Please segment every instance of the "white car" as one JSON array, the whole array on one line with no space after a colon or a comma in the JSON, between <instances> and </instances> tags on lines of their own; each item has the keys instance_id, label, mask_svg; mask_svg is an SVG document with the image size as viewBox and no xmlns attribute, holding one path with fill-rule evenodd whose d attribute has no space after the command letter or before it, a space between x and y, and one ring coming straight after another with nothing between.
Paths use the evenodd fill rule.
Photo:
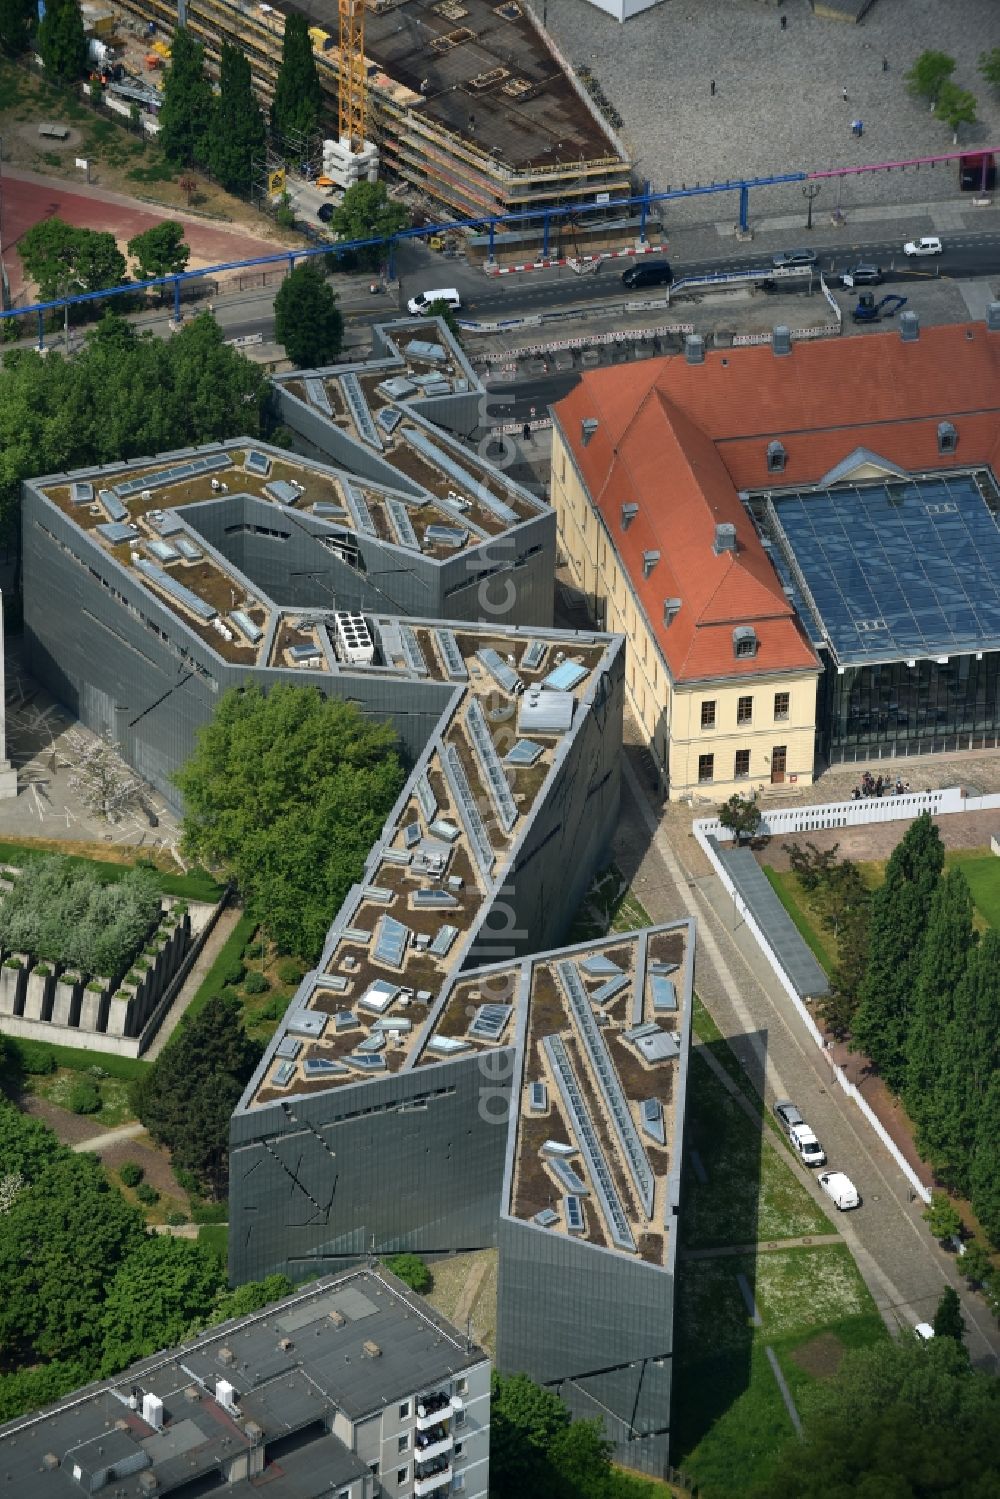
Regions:
<instances>
[{"instance_id":1,"label":"white car","mask_svg":"<svg viewBox=\"0 0 1000 1499\"><path fill-rule=\"evenodd\" d=\"M820 1186L833 1201L838 1210L844 1211L859 1207L861 1200L858 1191L846 1174L838 1171L829 1171L819 1175L818 1180Z\"/></svg>"},{"instance_id":2,"label":"white car","mask_svg":"<svg viewBox=\"0 0 1000 1499\"><path fill-rule=\"evenodd\" d=\"M774 1112L784 1129L791 1145L806 1165L819 1166L826 1164L827 1157L813 1130L806 1124L797 1108L789 1100L778 1100L773 1104Z\"/></svg>"},{"instance_id":3,"label":"white car","mask_svg":"<svg viewBox=\"0 0 1000 1499\"><path fill-rule=\"evenodd\" d=\"M934 1327L929 1323L925 1322L917 1323L914 1329L916 1336L926 1343L935 1337Z\"/></svg>"},{"instance_id":4,"label":"white car","mask_svg":"<svg viewBox=\"0 0 1000 1499\"><path fill-rule=\"evenodd\" d=\"M941 239L936 236L925 236L915 240L906 242L903 247L904 253L908 256L925 256L941 254L943 249Z\"/></svg>"}]
</instances>

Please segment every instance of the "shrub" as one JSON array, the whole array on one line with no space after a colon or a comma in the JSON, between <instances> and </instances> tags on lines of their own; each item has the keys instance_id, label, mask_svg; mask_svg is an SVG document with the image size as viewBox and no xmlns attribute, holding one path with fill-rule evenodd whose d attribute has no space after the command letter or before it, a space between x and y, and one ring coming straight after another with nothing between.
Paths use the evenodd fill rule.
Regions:
<instances>
[{"instance_id":1,"label":"shrub","mask_svg":"<svg viewBox=\"0 0 1000 1499\"><path fill-rule=\"evenodd\" d=\"M3 961L3 966L10 969L19 970L23 968L23 962L19 957L13 956Z\"/></svg>"},{"instance_id":2,"label":"shrub","mask_svg":"<svg viewBox=\"0 0 1000 1499\"><path fill-rule=\"evenodd\" d=\"M294 959L284 959L277 966L277 975L281 983L292 986L296 986L300 983L305 971L302 965Z\"/></svg>"},{"instance_id":3,"label":"shrub","mask_svg":"<svg viewBox=\"0 0 1000 1499\"><path fill-rule=\"evenodd\" d=\"M224 1201L215 1203L202 1200L192 1201L191 1215L193 1222L200 1224L207 1224L224 1223L228 1221L228 1202Z\"/></svg>"},{"instance_id":4,"label":"shrub","mask_svg":"<svg viewBox=\"0 0 1000 1499\"><path fill-rule=\"evenodd\" d=\"M268 992L271 987L270 982L262 972L254 970L248 973L244 983L244 992L249 996L261 995Z\"/></svg>"},{"instance_id":5,"label":"shrub","mask_svg":"<svg viewBox=\"0 0 1000 1499\"><path fill-rule=\"evenodd\" d=\"M57 1065L54 1052L43 1043L18 1040L16 1050L17 1057L24 1072L29 1075L43 1076L55 1073Z\"/></svg>"},{"instance_id":6,"label":"shrub","mask_svg":"<svg viewBox=\"0 0 1000 1499\"><path fill-rule=\"evenodd\" d=\"M74 1113L80 1115L87 1115L96 1113L100 1110L102 1102L100 1090L94 1081L86 1077L80 1077L73 1085L69 1093L68 1102L69 1109Z\"/></svg>"},{"instance_id":7,"label":"shrub","mask_svg":"<svg viewBox=\"0 0 1000 1499\"><path fill-rule=\"evenodd\" d=\"M168 1214L166 1218L167 1225L172 1226L178 1226L186 1224L188 1220L187 1216L182 1212L174 1211Z\"/></svg>"},{"instance_id":8,"label":"shrub","mask_svg":"<svg viewBox=\"0 0 1000 1499\"><path fill-rule=\"evenodd\" d=\"M247 971L245 965L240 962L231 966L225 970L222 976L223 985L235 988L242 984L246 976Z\"/></svg>"},{"instance_id":9,"label":"shrub","mask_svg":"<svg viewBox=\"0 0 1000 1499\"><path fill-rule=\"evenodd\" d=\"M119 1168L119 1176L123 1184L129 1188L137 1188L143 1180L145 1170L136 1162L127 1159Z\"/></svg>"},{"instance_id":10,"label":"shrub","mask_svg":"<svg viewBox=\"0 0 1000 1499\"><path fill-rule=\"evenodd\" d=\"M160 1193L148 1183L143 1182L136 1188L136 1196L139 1201L146 1205L152 1206L160 1200Z\"/></svg>"},{"instance_id":11,"label":"shrub","mask_svg":"<svg viewBox=\"0 0 1000 1499\"><path fill-rule=\"evenodd\" d=\"M385 1263L388 1269L417 1293L424 1293L430 1289L433 1282L431 1274L425 1262L418 1255L411 1253L403 1253L388 1258Z\"/></svg>"},{"instance_id":12,"label":"shrub","mask_svg":"<svg viewBox=\"0 0 1000 1499\"><path fill-rule=\"evenodd\" d=\"M43 977L47 977L51 975L53 970L49 965L39 963L35 966L33 971L36 976Z\"/></svg>"}]
</instances>

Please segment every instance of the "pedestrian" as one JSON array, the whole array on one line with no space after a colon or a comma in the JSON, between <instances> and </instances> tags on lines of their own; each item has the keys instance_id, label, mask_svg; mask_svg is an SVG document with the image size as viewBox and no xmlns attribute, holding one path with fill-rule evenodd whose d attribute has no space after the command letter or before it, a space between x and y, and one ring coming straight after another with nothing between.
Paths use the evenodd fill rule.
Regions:
<instances>
[{"instance_id":1,"label":"pedestrian","mask_svg":"<svg viewBox=\"0 0 1000 1499\"><path fill-rule=\"evenodd\" d=\"M782 14L780 18L780 26L783 31L787 29L787 15Z\"/></svg>"},{"instance_id":2,"label":"pedestrian","mask_svg":"<svg viewBox=\"0 0 1000 1499\"><path fill-rule=\"evenodd\" d=\"M842 99L845 104L848 100L848 91L845 85L842 89Z\"/></svg>"},{"instance_id":3,"label":"pedestrian","mask_svg":"<svg viewBox=\"0 0 1000 1499\"><path fill-rule=\"evenodd\" d=\"M883 73L887 73L889 70L889 63L887 57L883 56L882 61L881 69Z\"/></svg>"},{"instance_id":4,"label":"pedestrian","mask_svg":"<svg viewBox=\"0 0 1000 1499\"><path fill-rule=\"evenodd\" d=\"M525 421L522 431L523 441L528 442L531 436L531 429L529 423Z\"/></svg>"},{"instance_id":5,"label":"pedestrian","mask_svg":"<svg viewBox=\"0 0 1000 1499\"><path fill-rule=\"evenodd\" d=\"M716 93L716 82L713 78L710 82L710 95L714 97Z\"/></svg>"}]
</instances>

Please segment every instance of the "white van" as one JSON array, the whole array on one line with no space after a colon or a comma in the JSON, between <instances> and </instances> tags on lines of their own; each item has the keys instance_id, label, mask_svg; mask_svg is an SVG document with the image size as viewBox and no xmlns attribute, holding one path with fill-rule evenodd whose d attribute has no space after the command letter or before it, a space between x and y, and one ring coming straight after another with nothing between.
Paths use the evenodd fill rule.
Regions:
<instances>
[{"instance_id":1,"label":"white van","mask_svg":"<svg viewBox=\"0 0 1000 1499\"><path fill-rule=\"evenodd\" d=\"M454 288L437 288L418 293L408 301L408 311L413 315L421 315L426 313L431 305L436 302L444 302L450 310L455 311L460 309L461 303L458 291Z\"/></svg>"}]
</instances>

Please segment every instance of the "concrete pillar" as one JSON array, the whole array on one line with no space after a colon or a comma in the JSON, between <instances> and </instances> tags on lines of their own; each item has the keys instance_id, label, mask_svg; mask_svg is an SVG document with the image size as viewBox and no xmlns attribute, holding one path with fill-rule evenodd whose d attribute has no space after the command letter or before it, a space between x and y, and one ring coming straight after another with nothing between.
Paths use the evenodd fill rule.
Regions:
<instances>
[{"instance_id":1,"label":"concrete pillar","mask_svg":"<svg viewBox=\"0 0 1000 1499\"><path fill-rule=\"evenodd\" d=\"M134 1014L135 1000L134 995L127 991L120 990L110 997L106 1029L107 1035L124 1036L129 1034L129 1023Z\"/></svg>"},{"instance_id":2,"label":"concrete pillar","mask_svg":"<svg viewBox=\"0 0 1000 1499\"><path fill-rule=\"evenodd\" d=\"M55 993L52 1012L52 1024L74 1028L79 1022L81 981L79 975L72 973L64 973L55 980Z\"/></svg>"}]
</instances>

